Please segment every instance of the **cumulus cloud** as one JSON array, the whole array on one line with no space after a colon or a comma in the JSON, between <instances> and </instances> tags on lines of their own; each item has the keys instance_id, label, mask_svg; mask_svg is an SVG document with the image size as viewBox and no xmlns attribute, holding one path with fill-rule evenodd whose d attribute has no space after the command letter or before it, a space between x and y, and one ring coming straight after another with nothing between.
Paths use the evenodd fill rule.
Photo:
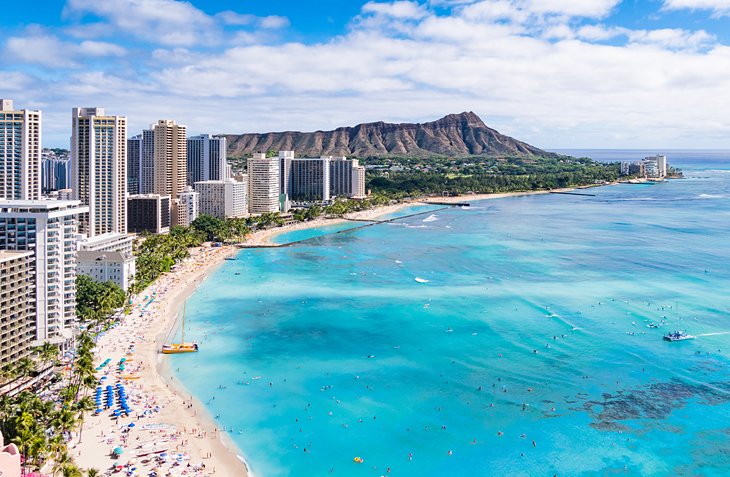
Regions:
<instances>
[{"instance_id":1,"label":"cumulus cloud","mask_svg":"<svg viewBox=\"0 0 730 477\"><path fill-rule=\"evenodd\" d=\"M417 19L425 17L427 13L426 9L417 2L413 1L378 2L371 1L362 6L362 12L367 14L371 13L401 19Z\"/></svg>"},{"instance_id":2,"label":"cumulus cloud","mask_svg":"<svg viewBox=\"0 0 730 477\"><path fill-rule=\"evenodd\" d=\"M5 44L4 53L8 59L21 63L42 65L46 67L65 68L71 68L79 66L81 59L90 57L95 58L113 56L122 56L126 53L125 49L115 44L96 41L84 41L78 44L60 39L56 36L45 32L35 26L26 30L24 36L16 36L9 38Z\"/></svg>"},{"instance_id":3,"label":"cumulus cloud","mask_svg":"<svg viewBox=\"0 0 730 477\"><path fill-rule=\"evenodd\" d=\"M726 16L730 15L730 2L727 0L664 0L664 9L669 10L679 10L683 9L698 10L710 10L714 12L715 16Z\"/></svg>"},{"instance_id":4,"label":"cumulus cloud","mask_svg":"<svg viewBox=\"0 0 730 477\"><path fill-rule=\"evenodd\" d=\"M165 45L177 45L186 46L202 43L212 43L218 35L214 20L204 12L196 8L189 2L170 0L108 0L102 1L68 0L64 10L66 15L73 16L91 15L104 19L114 28L139 37Z\"/></svg>"}]
</instances>

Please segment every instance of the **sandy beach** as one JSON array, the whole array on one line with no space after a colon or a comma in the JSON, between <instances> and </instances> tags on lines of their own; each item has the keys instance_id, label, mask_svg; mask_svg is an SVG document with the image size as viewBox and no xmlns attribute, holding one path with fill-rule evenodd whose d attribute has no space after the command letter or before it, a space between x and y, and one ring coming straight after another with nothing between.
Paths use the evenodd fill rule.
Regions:
<instances>
[{"instance_id":1,"label":"sandy beach","mask_svg":"<svg viewBox=\"0 0 730 477\"><path fill-rule=\"evenodd\" d=\"M119 383L123 385L132 410L129 416L113 417L111 410L86 416L80 440L77 435L69 445L71 454L82 468L95 468L103 472L120 464L128 475L148 476L153 470L160 476L174 475L213 476L248 476L246 465L225 433L221 434L203 406L182 390L162 368L163 358L159 351L175 322L181 304L209 274L237 249L230 247L213 248L202 247L191 250L191 257L177 267L176 271L165 275L137 297L132 313L122 319L120 323L99 338L96 350L97 367L110 358L110 362L97 373L100 379L104 377L102 388ZM112 451L117 448L122 448L121 455L115 458ZM124 359L124 370L120 371L119 362Z\"/></svg>"}]
</instances>

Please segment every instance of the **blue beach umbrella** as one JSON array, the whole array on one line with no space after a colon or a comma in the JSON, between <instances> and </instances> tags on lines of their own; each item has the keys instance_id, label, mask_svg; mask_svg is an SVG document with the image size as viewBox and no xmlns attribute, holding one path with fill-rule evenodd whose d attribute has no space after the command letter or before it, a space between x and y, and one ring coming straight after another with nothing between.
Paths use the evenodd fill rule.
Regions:
<instances>
[{"instance_id":1,"label":"blue beach umbrella","mask_svg":"<svg viewBox=\"0 0 730 477\"><path fill-rule=\"evenodd\" d=\"M117 448L113 449L113 453L116 455L122 455L123 453L123 448L119 447L115 447Z\"/></svg>"}]
</instances>

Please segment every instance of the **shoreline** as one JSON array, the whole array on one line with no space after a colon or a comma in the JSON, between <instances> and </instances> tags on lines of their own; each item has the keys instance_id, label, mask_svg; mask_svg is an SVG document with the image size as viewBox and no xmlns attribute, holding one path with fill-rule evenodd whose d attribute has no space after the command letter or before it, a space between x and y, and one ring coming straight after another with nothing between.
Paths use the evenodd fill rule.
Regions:
<instances>
[{"instance_id":1,"label":"shoreline","mask_svg":"<svg viewBox=\"0 0 730 477\"><path fill-rule=\"evenodd\" d=\"M242 245L245 248L255 248L260 247L265 248L282 246L283 244L273 242L273 239L282 234L302 230L335 225L355 220L367 221L376 220L384 215L395 213L405 208L413 206L448 204L455 204L472 201L490 200L514 197L548 194L552 192L568 192L593 187L613 185L617 183L607 183L588 186L566 188L546 190L523 191L499 193L475 194L467 194L455 196L437 196L411 199L400 203L383 206L346 215L340 218L320 218L306 222L299 222L294 224L257 231L250 235Z\"/></svg>"},{"instance_id":2,"label":"shoreline","mask_svg":"<svg viewBox=\"0 0 730 477\"><path fill-rule=\"evenodd\" d=\"M168 454L182 453L189 464L199 470L188 474L203 477L218 475L252 476L242 453L225 432L220 432L214 420L205 407L190 394L168 369L170 362L159 353L162 343L175 327L180 304L193 294L199 285L224 262L225 258L238 252L231 246L218 248L202 247L191 250L191 257L179 265L176 271L165 274L136 297L132 313L121 320L119 324L99 337L96 349L95 365L99 366L107 357L113 360L96 375L106 374L109 383L123 382L133 409L132 415L115 421L107 410L95 417L91 412L85 416L80 445L75 437L68 447L80 468L95 468L103 472L114 465L132 463L146 476L157 467L154 460L135 455L164 448ZM121 357L127 357L125 375L133 378L121 381L122 372L115 372L116 364ZM125 452L117 459L111 458L111 450L121 446ZM140 411L148 411L148 416L140 417Z\"/></svg>"}]
</instances>

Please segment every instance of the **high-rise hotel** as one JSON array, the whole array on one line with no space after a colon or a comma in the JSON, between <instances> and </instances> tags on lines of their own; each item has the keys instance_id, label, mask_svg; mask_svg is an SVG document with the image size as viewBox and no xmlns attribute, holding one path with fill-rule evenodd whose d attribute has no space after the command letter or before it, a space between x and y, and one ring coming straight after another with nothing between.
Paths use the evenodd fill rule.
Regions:
<instances>
[{"instance_id":1,"label":"high-rise hotel","mask_svg":"<svg viewBox=\"0 0 730 477\"><path fill-rule=\"evenodd\" d=\"M42 155L41 136L41 111L15 110L12 100L0 99L0 199L11 200L30 200L41 199L41 159Z\"/></svg>"},{"instance_id":2,"label":"high-rise hotel","mask_svg":"<svg viewBox=\"0 0 730 477\"><path fill-rule=\"evenodd\" d=\"M47 341L58 344L63 348L73 342L76 325L76 313L75 288L78 230L77 225L78 217L89 212L89 207L81 205L79 201L47 200L0 200L0 250L15 251L35 251L34 283L36 296L35 307L34 339L37 344Z\"/></svg>"},{"instance_id":3,"label":"high-rise hotel","mask_svg":"<svg viewBox=\"0 0 730 477\"><path fill-rule=\"evenodd\" d=\"M72 128L71 151L73 178L73 197L89 207L89 212L81 217L79 232L91 237L107 233L126 233L126 205L127 183L126 161L127 155L127 117L106 115L103 108L73 108L72 113Z\"/></svg>"},{"instance_id":4,"label":"high-rise hotel","mask_svg":"<svg viewBox=\"0 0 730 477\"><path fill-rule=\"evenodd\" d=\"M226 179L226 137L212 137L207 134L187 138L187 184L193 186L196 182L205 181L220 181Z\"/></svg>"},{"instance_id":5,"label":"high-rise hotel","mask_svg":"<svg viewBox=\"0 0 730 477\"><path fill-rule=\"evenodd\" d=\"M273 157L267 158L266 154L256 153L247 161L248 177L248 199L249 211L254 214L257 214L280 211L280 161L279 157Z\"/></svg>"}]
</instances>

